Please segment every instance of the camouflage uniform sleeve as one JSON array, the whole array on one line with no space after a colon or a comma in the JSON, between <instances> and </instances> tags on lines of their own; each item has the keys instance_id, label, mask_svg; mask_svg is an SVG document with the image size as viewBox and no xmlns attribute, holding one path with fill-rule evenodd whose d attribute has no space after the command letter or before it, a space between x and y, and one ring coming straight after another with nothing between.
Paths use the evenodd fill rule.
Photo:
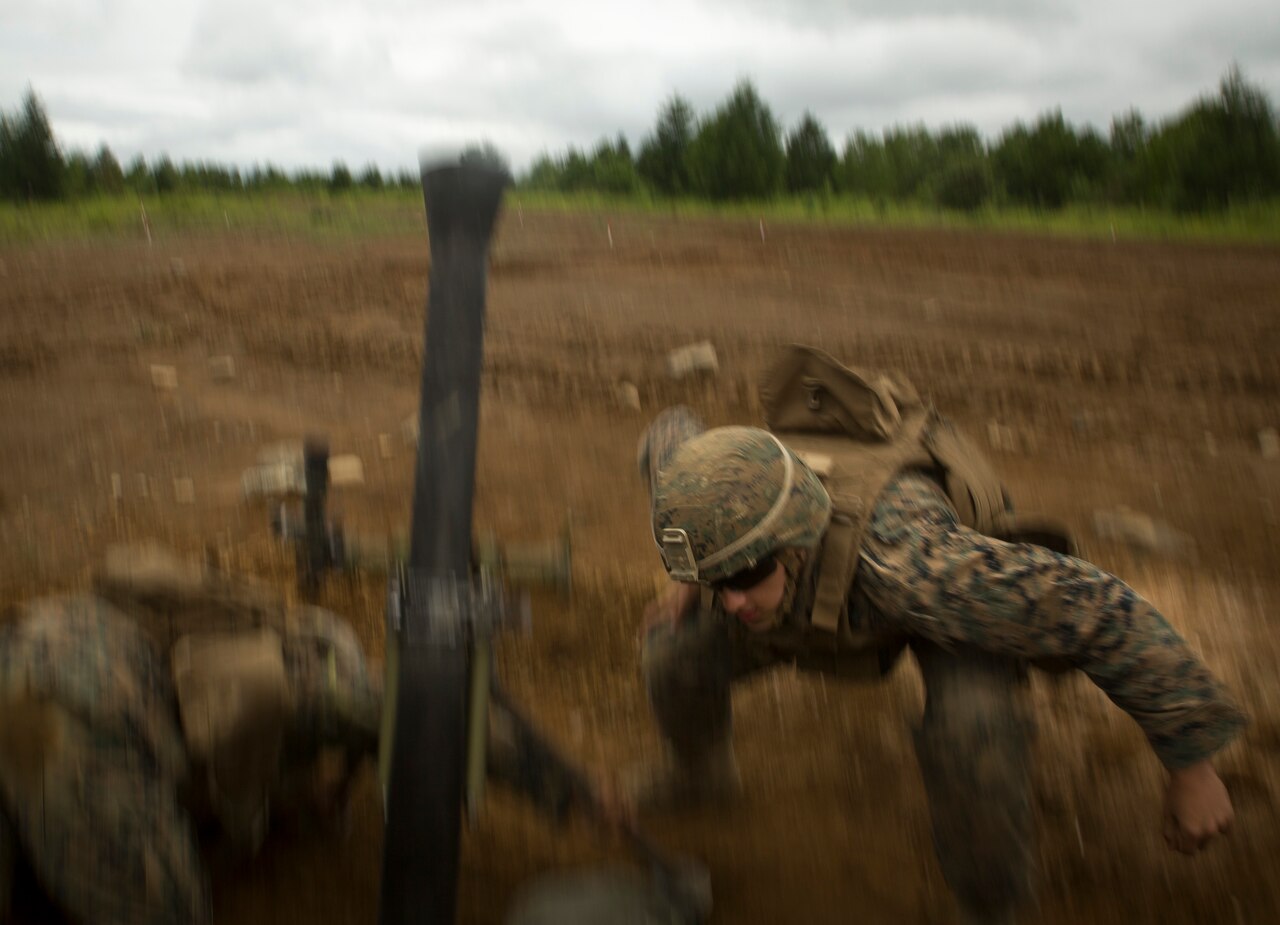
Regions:
<instances>
[{"instance_id":1,"label":"camouflage uniform sleeve","mask_svg":"<svg viewBox=\"0 0 1280 925\"><path fill-rule=\"evenodd\" d=\"M1240 733L1247 720L1221 684L1157 609L1117 578L1084 561L1031 545L1005 543L982 535L960 524L950 503L935 483L921 476L902 476L891 483L878 500L864 540L856 579L877 611L871 618L897 630L948 647L972 646L987 652L1030 661L1063 661L1085 672L1107 696L1138 723L1162 763L1171 770L1187 767L1211 756Z\"/></svg>"}]
</instances>

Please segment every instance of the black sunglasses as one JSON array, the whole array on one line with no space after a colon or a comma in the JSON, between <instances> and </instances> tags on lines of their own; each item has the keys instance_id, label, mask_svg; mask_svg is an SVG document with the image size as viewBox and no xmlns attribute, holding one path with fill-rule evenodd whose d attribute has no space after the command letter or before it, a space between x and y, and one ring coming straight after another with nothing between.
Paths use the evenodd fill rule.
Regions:
<instances>
[{"instance_id":1,"label":"black sunglasses","mask_svg":"<svg viewBox=\"0 0 1280 925\"><path fill-rule=\"evenodd\" d=\"M731 575L719 581L711 582L711 587L717 591L728 590L742 592L747 591L771 577L775 570L777 563L775 554L770 554L754 564Z\"/></svg>"}]
</instances>

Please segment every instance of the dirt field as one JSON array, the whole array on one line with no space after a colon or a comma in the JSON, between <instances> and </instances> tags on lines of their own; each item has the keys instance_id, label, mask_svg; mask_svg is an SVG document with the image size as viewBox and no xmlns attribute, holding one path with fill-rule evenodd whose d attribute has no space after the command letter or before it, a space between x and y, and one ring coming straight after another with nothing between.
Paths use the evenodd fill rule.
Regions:
<instances>
[{"instance_id":1,"label":"dirt field","mask_svg":"<svg viewBox=\"0 0 1280 925\"><path fill-rule=\"evenodd\" d=\"M595 767L625 767L657 747L638 678L636 627L658 573L633 455L639 430L661 406L685 400L715 423L757 421L753 383L778 345L813 342L853 364L899 368L991 448L1021 507L1062 515L1078 532L1086 556L1118 572L1154 600L1231 683L1254 717L1247 735L1219 761L1238 809L1235 833L1194 862L1167 852L1160 837L1160 770L1133 724L1082 679L1038 680L1041 907L1029 920L1047 923L1262 923L1279 921L1280 646L1277 637L1280 459L1265 459L1258 432L1280 424L1280 252L1273 248L1064 241L1002 235L841 230L721 222L507 212L493 249L476 521L507 541L550 539L572 522L575 592L571 604L540 595L531 635L503 640L502 673L533 714L573 756ZM380 538L407 525L413 459L400 425L415 410L429 252L423 238L325 244L230 234L218 238L0 249L0 603L84 583L108 543L149 536L293 589L292 557L271 538L266 512L241 502L239 476L266 445L316 431L364 461L366 486L335 494L348 534ZM948 923L956 914L930 851L927 812L908 733L922 703L914 668L905 660L886 684L855 689L780 671L736 694L737 741L748 797L735 813L653 822L663 842L706 860L714 877L718 923ZM363 783L349 835L317 840L281 834L253 870L219 870L215 881L218 923L374 922L379 878L380 810L371 777ZM479 825L463 835L462 920L497 923L515 890L538 872L618 854L583 829L554 833L516 799L496 794ZM374 577L331 581L324 603L350 616L372 652L382 651L382 584ZM1099 537L1092 517L1123 505L1159 520L1154 552ZM664 369L668 350L706 338L722 364L717 378L675 383ZM176 366L177 389L155 389L151 364ZM209 357L233 356L235 379L214 382ZM618 400L622 381L636 386L641 412Z\"/></svg>"}]
</instances>

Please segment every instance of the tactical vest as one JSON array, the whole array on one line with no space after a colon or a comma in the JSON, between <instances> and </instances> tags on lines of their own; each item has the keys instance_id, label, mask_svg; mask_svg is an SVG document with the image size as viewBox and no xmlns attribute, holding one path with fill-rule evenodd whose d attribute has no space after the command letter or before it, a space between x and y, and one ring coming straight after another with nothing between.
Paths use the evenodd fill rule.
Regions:
<instances>
[{"instance_id":1,"label":"tactical vest","mask_svg":"<svg viewBox=\"0 0 1280 925\"><path fill-rule=\"evenodd\" d=\"M843 674L876 675L883 667L872 653L884 640L853 626L848 616L862 541L875 501L896 474L916 469L939 481L956 510L961 523L987 535L1008 541L1035 542L1064 553L1074 549L1065 530L1047 519L1015 516L1006 490L979 447L922 401L913 386L899 377L847 368L817 348L792 345L761 382L760 393L767 427L818 475L832 500L832 519L809 572L802 580L806 585L780 636L796 636L788 646L803 667L817 667ZM841 667L826 664L834 655L841 655ZM855 657L857 653L867 654L862 663Z\"/></svg>"}]
</instances>

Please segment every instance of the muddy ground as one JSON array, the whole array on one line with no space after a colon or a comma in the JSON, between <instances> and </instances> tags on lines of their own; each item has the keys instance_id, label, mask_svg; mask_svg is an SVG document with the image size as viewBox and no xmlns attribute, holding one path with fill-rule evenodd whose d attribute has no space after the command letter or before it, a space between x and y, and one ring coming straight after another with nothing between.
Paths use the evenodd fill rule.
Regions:
<instances>
[{"instance_id":1,"label":"muddy ground","mask_svg":"<svg viewBox=\"0 0 1280 925\"><path fill-rule=\"evenodd\" d=\"M493 250L475 521L509 542L553 539L570 522L574 547L573 601L540 594L531 634L503 640L500 667L510 686L569 754L596 768L622 768L656 749L637 670L636 625L659 572L634 463L635 440L650 414L684 400L714 423L756 421L755 379L781 343L813 342L853 364L899 368L991 448L1022 507L1060 514L1078 531L1086 556L1118 572L1155 600L1233 686L1254 717L1247 735L1220 757L1239 814L1235 832L1194 862L1167 852L1160 837L1160 770L1135 727L1082 679L1038 680L1041 903L1031 922L1258 923L1280 921L1279 852L1280 702L1277 630L1280 460L1265 458L1258 432L1280 424L1280 252L1277 248L1050 239L1001 234L849 230L725 221L507 212ZM293 589L292 557L273 540L265 510L241 501L239 476L267 445L317 431L364 462L366 485L334 493L348 534L379 539L406 527L413 457L400 426L415 409L429 255L424 237L319 242L230 232L214 237L8 247L0 252L0 604L57 588L82 587L108 543L149 537ZM908 736L922 701L914 669L906 659L886 684L856 689L779 671L736 694L737 743L748 795L735 812L653 822L654 834L711 866L720 923L950 923L955 911L930 851L926 807ZM380 808L370 777L364 780L346 837L277 836L255 868L217 872L218 923L374 922L377 909ZM555 834L519 801L498 793L463 840L462 920L496 923L516 890L537 873L619 853L580 827ZM328 583L323 602L350 616L371 652L382 651L382 580L361 575ZM719 354L718 377L673 382L663 365L667 351L705 338ZM1098 535L1093 515L1125 506L1158 520L1145 549ZM154 387L152 364L175 366L177 389ZM235 378L217 382L208 359L232 355ZM641 411L618 398L622 381L634 384Z\"/></svg>"}]
</instances>

